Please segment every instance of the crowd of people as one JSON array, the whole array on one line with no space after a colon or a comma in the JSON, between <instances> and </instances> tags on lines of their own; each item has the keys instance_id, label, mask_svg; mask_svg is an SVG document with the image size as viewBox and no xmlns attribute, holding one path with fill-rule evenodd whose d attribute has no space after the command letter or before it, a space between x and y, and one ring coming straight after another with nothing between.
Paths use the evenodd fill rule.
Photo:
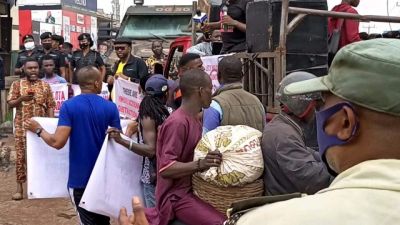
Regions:
<instances>
[{"instance_id":1,"label":"crowd of people","mask_svg":"<svg viewBox=\"0 0 400 225\"><path fill-rule=\"evenodd\" d=\"M397 51L400 47L400 41L393 39L360 40L357 21L329 19L330 33L338 29L342 32L339 49L332 62L328 76L318 78L308 72L295 72L283 78L275 96L282 109L271 121L267 122L265 108L257 97L243 89L242 61L234 55L224 56L218 64L219 89L213 94L211 77L204 71L201 56L215 55L215 49L220 48L222 53L245 51L245 12L247 1L231 0L228 6L228 12L219 23L205 24L204 29L212 30L224 24L234 27L233 32L211 31L209 42L199 44L191 48L179 60L177 81L163 75L164 55L161 42L156 41L151 45L154 55L145 61L132 54L131 39L117 38L113 47L119 59L108 74L104 61L104 55L109 49L108 45L98 52L91 49L94 43L89 33L78 36L80 50L72 52L72 46L59 36L45 33L40 36L42 47L37 48L31 35L23 37L25 49L19 54L15 72L23 77L12 84L8 98L9 107L16 108L15 127L17 190L13 197L14 201L23 199L23 184L26 180L25 154L27 130L33 132L50 146L60 150L70 140L68 189L82 225L109 225L111 218L82 209L79 204L88 182L106 135L127 149L143 157L141 181L144 193L144 205L135 197L132 203L135 215L128 215L125 208L120 211L119 225L158 225L181 224L191 225L258 224L262 221L271 224L395 224L400 219L396 207L400 199L397 173L400 168L400 153L398 149L400 142L400 108L398 87L400 83ZM244 208L228 217L194 194L191 179L193 175L221 165L225 157L218 151L209 151L205 158L194 161L194 149L205 133L226 125L246 125L262 132L261 147L264 163L264 198L300 193L309 194L273 204L259 205L250 209ZM123 139L119 112L115 104L98 96L105 80L112 90L115 79L123 79L140 84L144 98L140 104L138 118L132 118L124 134L129 137L138 133L138 141ZM54 117L55 104L49 84L66 83L79 84L82 94L68 100L61 106L57 129L52 133L44 129L32 117ZM344 0L333 11L356 13L355 8L360 0ZM216 45L222 38L222 46Z\"/></svg>"}]
</instances>

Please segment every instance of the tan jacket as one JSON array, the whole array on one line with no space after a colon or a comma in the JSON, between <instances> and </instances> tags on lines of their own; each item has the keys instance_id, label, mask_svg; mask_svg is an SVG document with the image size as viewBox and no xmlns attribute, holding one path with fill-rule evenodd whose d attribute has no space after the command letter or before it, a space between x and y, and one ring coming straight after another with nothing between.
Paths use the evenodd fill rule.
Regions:
<instances>
[{"instance_id":1,"label":"tan jacket","mask_svg":"<svg viewBox=\"0 0 400 225\"><path fill-rule=\"evenodd\" d=\"M400 224L400 181L399 177L400 171L400 160L372 160L364 162L349 169L340 174L333 182L330 187L321 191L314 195L264 206L247 213L238 221L237 225L259 225L263 224L272 225L377 225L391 225Z\"/></svg>"}]
</instances>

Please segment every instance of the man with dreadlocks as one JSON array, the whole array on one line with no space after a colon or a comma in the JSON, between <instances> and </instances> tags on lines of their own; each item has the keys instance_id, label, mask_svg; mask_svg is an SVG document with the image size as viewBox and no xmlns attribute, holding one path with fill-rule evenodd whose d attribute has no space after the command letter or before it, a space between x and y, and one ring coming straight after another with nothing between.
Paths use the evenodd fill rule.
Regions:
<instances>
[{"instance_id":1,"label":"man with dreadlocks","mask_svg":"<svg viewBox=\"0 0 400 225\"><path fill-rule=\"evenodd\" d=\"M144 197L146 207L150 208L155 206L155 195L156 173L156 144L158 128L170 114L169 109L165 106L168 94L168 80L162 75L152 75L147 81L144 88L145 96L140 105L138 119L139 123L140 135L142 135L143 143L139 144L122 139L120 134L120 130L113 128L109 129L110 138L114 138L116 142L124 146L135 153L144 157L141 181L143 182Z\"/></svg>"}]
</instances>

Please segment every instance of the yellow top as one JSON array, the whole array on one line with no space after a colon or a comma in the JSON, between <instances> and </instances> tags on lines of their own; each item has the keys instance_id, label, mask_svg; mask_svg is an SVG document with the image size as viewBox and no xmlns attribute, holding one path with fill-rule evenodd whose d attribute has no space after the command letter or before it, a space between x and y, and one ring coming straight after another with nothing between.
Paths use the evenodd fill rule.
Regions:
<instances>
[{"instance_id":1,"label":"yellow top","mask_svg":"<svg viewBox=\"0 0 400 225\"><path fill-rule=\"evenodd\" d=\"M121 74L123 74L123 68L125 67L126 63L124 63L120 62L117 69L116 74L116 75Z\"/></svg>"},{"instance_id":2,"label":"yellow top","mask_svg":"<svg viewBox=\"0 0 400 225\"><path fill-rule=\"evenodd\" d=\"M127 63L123 63L121 61L118 65L117 70L115 76L118 76L119 74L123 74L123 69L126 64ZM111 92L111 98L114 103L115 101L115 92L114 87Z\"/></svg>"}]
</instances>

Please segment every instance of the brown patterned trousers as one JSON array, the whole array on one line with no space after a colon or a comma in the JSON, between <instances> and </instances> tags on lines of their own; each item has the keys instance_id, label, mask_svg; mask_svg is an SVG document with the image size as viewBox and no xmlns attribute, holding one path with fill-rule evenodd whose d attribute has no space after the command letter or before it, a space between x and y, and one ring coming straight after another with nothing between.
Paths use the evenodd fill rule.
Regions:
<instances>
[{"instance_id":1,"label":"brown patterned trousers","mask_svg":"<svg viewBox=\"0 0 400 225\"><path fill-rule=\"evenodd\" d=\"M16 128L15 131L15 140L16 160L16 172L17 182L20 183L25 183L26 181L26 133L24 129L22 128Z\"/></svg>"}]
</instances>

